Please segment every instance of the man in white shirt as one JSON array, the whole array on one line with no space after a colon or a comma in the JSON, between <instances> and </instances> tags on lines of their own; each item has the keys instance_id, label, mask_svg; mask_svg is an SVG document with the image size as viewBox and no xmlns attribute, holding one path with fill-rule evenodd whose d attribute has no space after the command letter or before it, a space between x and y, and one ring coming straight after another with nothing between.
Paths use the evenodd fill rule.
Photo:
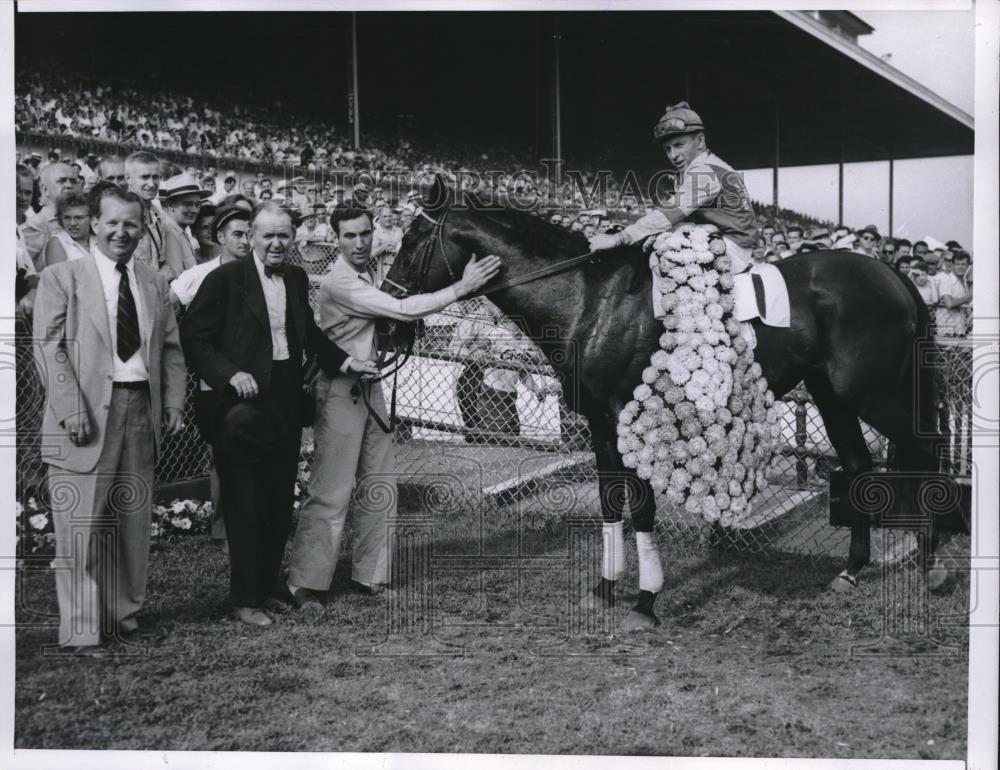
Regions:
<instances>
[{"instance_id":1,"label":"man in white shirt","mask_svg":"<svg viewBox=\"0 0 1000 770\"><path fill-rule=\"evenodd\" d=\"M189 230L196 218L201 205L210 197L210 191L203 189L189 173L182 173L165 180L160 188L159 199L165 214L164 223L168 229L173 231L183 253L183 264L187 269L198 264L196 253L199 245Z\"/></svg>"},{"instance_id":2,"label":"man in white shirt","mask_svg":"<svg viewBox=\"0 0 1000 770\"><path fill-rule=\"evenodd\" d=\"M186 372L175 318L164 279L133 258L143 228L141 200L133 194L111 186L93 202L93 248L88 258L55 264L41 273L34 319L35 355L46 384L42 455L49 468L49 485L56 542L56 582L60 617L59 644L90 654L106 639L126 637L140 630L136 614L144 604L151 524L153 476L162 431L172 434L182 430Z\"/></svg>"},{"instance_id":3,"label":"man in white shirt","mask_svg":"<svg viewBox=\"0 0 1000 770\"><path fill-rule=\"evenodd\" d=\"M967 252L958 252L953 256L951 273L941 273L937 285L940 297L936 317L937 334L945 336L961 337L967 334L971 318L970 314L972 295L972 289L967 277L971 260Z\"/></svg>"},{"instance_id":4,"label":"man in white shirt","mask_svg":"<svg viewBox=\"0 0 1000 770\"><path fill-rule=\"evenodd\" d=\"M357 503L353 513L354 534L353 581L363 592L380 593L390 577L390 557L386 523L394 513L394 495L389 495L389 504L378 504L387 496L364 494L368 486L392 479L394 464L392 436L379 427L378 420L389 423L381 385L346 376L320 375L317 391L319 411L314 429L315 452L309 486L309 498L300 510L289 567L288 589L298 607L319 607L319 593L329 590L339 551L341 535L355 482L358 486ZM378 317L412 321L434 313L484 285L499 271L500 258L472 259L458 282L437 292L398 299L377 289L369 269L373 234L372 219L369 211L342 204L331 214L331 228L338 239L342 256L321 280L318 299L321 330L353 359L375 361L375 323ZM377 421L364 404L361 389L365 388Z\"/></svg>"}]
</instances>

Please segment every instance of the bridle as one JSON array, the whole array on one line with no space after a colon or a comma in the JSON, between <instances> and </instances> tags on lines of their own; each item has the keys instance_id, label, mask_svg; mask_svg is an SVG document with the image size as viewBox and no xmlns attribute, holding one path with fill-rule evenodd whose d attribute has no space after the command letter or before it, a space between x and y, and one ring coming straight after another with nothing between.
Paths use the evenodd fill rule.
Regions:
<instances>
[{"instance_id":1,"label":"bridle","mask_svg":"<svg viewBox=\"0 0 1000 770\"><path fill-rule=\"evenodd\" d=\"M396 400L398 371L411 357L416 337L414 333L408 340L402 351L397 349L392 356L386 358L386 349L380 350L377 365L380 370L397 362L391 371L384 372L377 377L356 382L352 389L352 395L356 400L360 394L366 407L384 433L392 433L396 425ZM403 297L422 293L435 254L438 250L453 285L458 279L449 259L442 232L450 210L447 206L437 220L421 208L418 214L434 225L430 236L424 240L414 261L416 278L413 289L384 277L383 281L398 290ZM501 282L475 292L467 297L482 296L538 280L567 271L583 263L592 261L599 252L589 252ZM387 426L370 404L370 385L385 378L393 374L393 383L389 424ZM390 336L394 330L396 321L389 323Z\"/></svg>"}]
</instances>

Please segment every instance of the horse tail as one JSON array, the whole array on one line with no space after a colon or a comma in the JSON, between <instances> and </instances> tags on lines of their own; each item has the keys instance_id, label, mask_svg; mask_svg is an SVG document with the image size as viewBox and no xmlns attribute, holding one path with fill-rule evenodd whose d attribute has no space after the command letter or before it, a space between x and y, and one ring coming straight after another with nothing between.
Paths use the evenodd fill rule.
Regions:
<instances>
[{"instance_id":1,"label":"horse tail","mask_svg":"<svg viewBox=\"0 0 1000 770\"><path fill-rule=\"evenodd\" d=\"M917 320L915 333L905 364L908 376L904 378L913 397L915 452L898 451L893 466L899 469L933 471L938 470L941 458L941 450L949 441L947 424L942 428L939 418L939 400L934 331L930 311L915 285L904 276L898 276L908 291L915 305Z\"/></svg>"}]
</instances>

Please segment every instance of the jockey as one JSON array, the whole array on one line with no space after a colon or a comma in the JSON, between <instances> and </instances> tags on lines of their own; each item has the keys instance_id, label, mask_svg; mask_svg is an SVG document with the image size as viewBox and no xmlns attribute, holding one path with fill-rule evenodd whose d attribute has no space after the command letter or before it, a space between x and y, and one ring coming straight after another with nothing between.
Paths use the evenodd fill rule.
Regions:
<instances>
[{"instance_id":1,"label":"jockey","mask_svg":"<svg viewBox=\"0 0 1000 770\"><path fill-rule=\"evenodd\" d=\"M726 253L730 258L732 274L740 273L752 265L752 249L758 238L758 228L742 176L728 164L707 149L703 121L684 101L669 107L654 128L654 139L660 144L678 173L675 191L664 203L654 199L655 208L637 221L617 234L599 234L589 241L593 252L630 244L670 229L682 221L715 225L726 244Z\"/></svg>"}]
</instances>

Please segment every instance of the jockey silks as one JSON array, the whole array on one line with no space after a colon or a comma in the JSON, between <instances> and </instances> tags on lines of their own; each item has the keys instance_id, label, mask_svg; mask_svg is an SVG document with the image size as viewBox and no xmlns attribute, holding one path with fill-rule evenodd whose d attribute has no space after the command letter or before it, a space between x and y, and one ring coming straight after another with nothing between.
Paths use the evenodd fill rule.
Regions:
<instances>
[{"instance_id":1,"label":"jockey silks","mask_svg":"<svg viewBox=\"0 0 1000 770\"><path fill-rule=\"evenodd\" d=\"M678 178L675 192L661 205L655 200L657 207L624 230L623 234L629 243L639 241L650 235L668 230L681 221L714 225L726 240L747 251L751 250L758 237L758 229L742 175L721 159L710 152L706 151L697 156Z\"/></svg>"}]
</instances>

